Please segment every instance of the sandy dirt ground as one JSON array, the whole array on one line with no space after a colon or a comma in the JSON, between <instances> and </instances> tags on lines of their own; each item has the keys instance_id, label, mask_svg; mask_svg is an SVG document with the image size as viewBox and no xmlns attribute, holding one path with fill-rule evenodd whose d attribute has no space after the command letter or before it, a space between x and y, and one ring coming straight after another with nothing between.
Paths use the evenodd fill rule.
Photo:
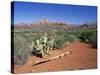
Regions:
<instances>
[{"instance_id":1,"label":"sandy dirt ground","mask_svg":"<svg viewBox=\"0 0 100 75\"><path fill-rule=\"evenodd\" d=\"M27 64L23 64L25 65L15 67L14 72L15 73L23 73L38 72L43 72L58 71L63 71L67 70L65 71L72 70L76 70L91 69L96 69L97 67L97 49L92 48L90 44L88 44L80 42L74 42L70 44L66 47L59 50L55 50L50 52L50 55L46 56L45 58L41 58L34 56L30 57L26 63ZM33 66L34 62L38 61L39 60L47 59L54 56L58 55L62 53L67 52L67 51L71 51L71 54L70 55L66 55L60 58L56 59L43 63L36 65Z\"/></svg>"}]
</instances>

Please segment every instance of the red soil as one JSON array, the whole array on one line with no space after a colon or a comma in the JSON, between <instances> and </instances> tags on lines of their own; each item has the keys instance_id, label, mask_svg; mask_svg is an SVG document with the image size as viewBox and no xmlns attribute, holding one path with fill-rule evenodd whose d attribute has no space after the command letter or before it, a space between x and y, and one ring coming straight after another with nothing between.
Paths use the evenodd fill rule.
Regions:
<instances>
[{"instance_id":1,"label":"red soil","mask_svg":"<svg viewBox=\"0 0 100 75\"><path fill-rule=\"evenodd\" d=\"M89 69L93 69L97 68L97 49L91 48L91 45L85 43L79 42L74 42L72 43L66 47L61 50L56 51L58 50L56 50L50 53L53 54L46 57L47 58L42 58L36 57L34 56L29 58L28 62L26 64L19 67L15 67L14 72L15 73L22 73L37 72L41 72L54 71L69 70L76 70ZM67 52L65 51L70 51L73 53L70 55L66 55L58 59L55 59L51 61L43 63L33 66L32 66L36 60L39 60L48 58L53 56L58 55L64 52Z\"/></svg>"}]
</instances>

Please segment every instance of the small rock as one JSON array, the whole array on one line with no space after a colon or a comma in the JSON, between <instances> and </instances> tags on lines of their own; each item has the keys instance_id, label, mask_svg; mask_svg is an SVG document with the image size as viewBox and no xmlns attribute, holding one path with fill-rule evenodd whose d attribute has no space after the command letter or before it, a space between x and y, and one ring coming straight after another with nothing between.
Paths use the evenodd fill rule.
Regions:
<instances>
[{"instance_id":1,"label":"small rock","mask_svg":"<svg viewBox=\"0 0 100 75\"><path fill-rule=\"evenodd\" d=\"M71 55L72 53L72 51L67 51L66 53L67 55Z\"/></svg>"},{"instance_id":2,"label":"small rock","mask_svg":"<svg viewBox=\"0 0 100 75\"><path fill-rule=\"evenodd\" d=\"M32 69L32 72L36 72L36 70L34 69Z\"/></svg>"}]
</instances>

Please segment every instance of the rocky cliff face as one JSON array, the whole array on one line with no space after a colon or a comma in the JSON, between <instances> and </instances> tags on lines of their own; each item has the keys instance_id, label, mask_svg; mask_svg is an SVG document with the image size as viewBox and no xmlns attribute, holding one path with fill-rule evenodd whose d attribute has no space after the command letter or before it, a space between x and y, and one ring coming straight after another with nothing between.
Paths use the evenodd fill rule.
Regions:
<instances>
[{"instance_id":1,"label":"rocky cliff face","mask_svg":"<svg viewBox=\"0 0 100 75\"><path fill-rule=\"evenodd\" d=\"M49 21L46 19L42 19L40 23L40 24L45 25L49 24Z\"/></svg>"},{"instance_id":2,"label":"rocky cliff face","mask_svg":"<svg viewBox=\"0 0 100 75\"><path fill-rule=\"evenodd\" d=\"M15 28L15 30L20 31L18 30L22 31L25 30L23 31L27 30L30 31L30 30L34 31L33 30L37 31L38 30L53 30L64 29L65 30L69 28L69 25L65 24L67 23L59 22L52 22L47 20L49 19L42 19L42 20L35 22L29 25L30 24L21 25L17 25L13 28Z\"/></svg>"}]
</instances>

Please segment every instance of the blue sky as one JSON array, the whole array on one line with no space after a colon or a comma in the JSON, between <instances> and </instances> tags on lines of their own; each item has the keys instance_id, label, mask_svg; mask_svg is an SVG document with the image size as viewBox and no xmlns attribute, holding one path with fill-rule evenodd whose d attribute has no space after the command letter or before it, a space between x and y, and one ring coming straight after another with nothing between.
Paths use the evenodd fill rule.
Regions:
<instances>
[{"instance_id":1,"label":"blue sky","mask_svg":"<svg viewBox=\"0 0 100 75\"><path fill-rule=\"evenodd\" d=\"M50 21L60 21L70 24L82 24L88 22L96 22L97 20L97 7L95 6L83 6L75 5L59 4L51 4L45 3L47 4L43 3L35 3L31 2L33 3L29 2L14 2L14 24L21 23L32 23L36 21L40 20L44 18L46 18Z\"/></svg>"}]
</instances>

